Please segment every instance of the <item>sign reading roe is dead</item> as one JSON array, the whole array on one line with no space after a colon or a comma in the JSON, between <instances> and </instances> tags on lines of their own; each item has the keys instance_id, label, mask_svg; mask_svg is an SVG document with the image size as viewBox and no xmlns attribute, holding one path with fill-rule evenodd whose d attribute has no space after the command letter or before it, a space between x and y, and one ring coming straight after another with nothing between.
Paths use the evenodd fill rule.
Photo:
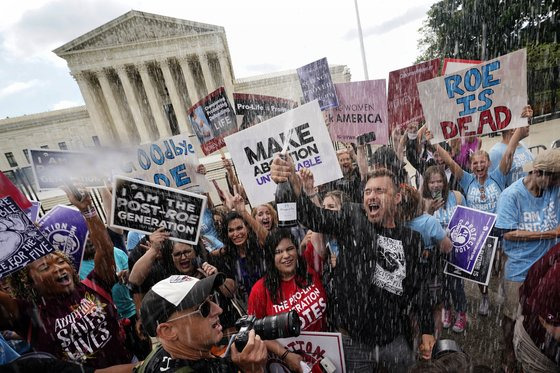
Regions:
<instances>
[{"instance_id":1,"label":"sign reading roe is dead","mask_svg":"<svg viewBox=\"0 0 560 373\"><path fill-rule=\"evenodd\" d=\"M528 121L521 117L522 108L527 105L526 50L524 49L506 55L445 76L418 83L418 91L428 127L434 136L432 143L436 143L455 138L481 135L526 126Z\"/></svg>"},{"instance_id":2,"label":"sign reading roe is dead","mask_svg":"<svg viewBox=\"0 0 560 373\"><path fill-rule=\"evenodd\" d=\"M206 206L206 197L204 196L121 176L115 176L113 182L113 200L111 216L111 226L150 234L162 227L171 234L169 239L196 245L198 241L202 215Z\"/></svg>"}]
</instances>

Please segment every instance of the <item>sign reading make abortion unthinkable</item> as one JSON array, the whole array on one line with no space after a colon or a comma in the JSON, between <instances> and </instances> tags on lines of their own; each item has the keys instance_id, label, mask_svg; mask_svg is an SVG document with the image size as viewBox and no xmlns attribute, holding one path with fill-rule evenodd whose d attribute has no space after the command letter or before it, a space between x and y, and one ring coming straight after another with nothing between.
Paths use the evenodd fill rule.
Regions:
<instances>
[{"instance_id":1,"label":"sign reading make abortion unthinkable","mask_svg":"<svg viewBox=\"0 0 560 373\"><path fill-rule=\"evenodd\" d=\"M334 84L339 102L338 107L327 111L327 115L329 124L329 132L334 140L345 142L351 142L355 143L358 136L366 134L370 134L367 143L374 144L387 144L388 138L387 106L386 93L386 83L385 79L343 83Z\"/></svg>"},{"instance_id":2,"label":"sign reading make abortion unthinkable","mask_svg":"<svg viewBox=\"0 0 560 373\"><path fill-rule=\"evenodd\" d=\"M449 223L448 227L450 238L453 244L453 249L450 255L450 263L471 275L472 274L477 260L489 234L492 229L497 215L462 206L457 206Z\"/></svg>"},{"instance_id":3,"label":"sign reading make abortion unthinkable","mask_svg":"<svg viewBox=\"0 0 560 373\"><path fill-rule=\"evenodd\" d=\"M527 120L521 117L522 108L527 105L526 49L522 49L495 59L487 61L445 76L418 83L418 89L426 121L433 136L432 143L437 143L459 137L477 136L520 127L527 126Z\"/></svg>"},{"instance_id":4,"label":"sign reading make abortion unthinkable","mask_svg":"<svg viewBox=\"0 0 560 373\"><path fill-rule=\"evenodd\" d=\"M79 271L89 232L85 219L77 208L61 205L57 205L39 220L38 225L40 230L54 248L66 253L71 259L75 267Z\"/></svg>"},{"instance_id":5,"label":"sign reading make abortion unthinkable","mask_svg":"<svg viewBox=\"0 0 560 373\"><path fill-rule=\"evenodd\" d=\"M194 187L199 187L206 191L210 188L205 176L196 172L196 169L199 164L199 160L194 148L188 136L182 134L172 137L158 140L151 143L143 144L139 145L135 152L136 158L124 166L122 171L128 176L149 182L169 187L183 190L187 190Z\"/></svg>"},{"instance_id":6,"label":"sign reading make abortion unthinkable","mask_svg":"<svg viewBox=\"0 0 560 373\"><path fill-rule=\"evenodd\" d=\"M39 190L51 189L55 189L64 185L65 180L70 180L75 183L80 184L86 187L104 187L104 181L101 176L104 172L98 169L98 164L94 155L83 152L66 151L42 149L29 149L29 155L34 175Z\"/></svg>"},{"instance_id":7,"label":"sign reading make abortion unthinkable","mask_svg":"<svg viewBox=\"0 0 560 373\"><path fill-rule=\"evenodd\" d=\"M497 243L497 237L489 236L488 237L475 264L472 274L470 274L447 262L444 269L445 274L457 277L480 284L486 286L489 284Z\"/></svg>"},{"instance_id":8,"label":"sign reading make abortion unthinkable","mask_svg":"<svg viewBox=\"0 0 560 373\"><path fill-rule=\"evenodd\" d=\"M202 216L206 206L206 197L201 195L187 192L121 176L114 176L113 181L113 196L111 216L111 226L125 229L134 230L149 235L159 228L163 228L171 234L170 239L195 245L197 244L202 220Z\"/></svg>"},{"instance_id":9,"label":"sign reading make abortion unthinkable","mask_svg":"<svg viewBox=\"0 0 560 373\"><path fill-rule=\"evenodd\" d=\"M315 185L320 185L343 177L338 163L336 155L317 101L313 101L240 132L228 136L225 140L237 170L239 176L251 204L257 205L273 201L276 185L270 178L270 167L274 154L279 153L282 149L284 142L288 142L288 154L292 157L297 171L303 168L310 168L314 174Z\"/></svg>"},{"instance_id":10,"label":"sign reading make abortion unthinkable","mask_svg":"<svg viewBox=\"0 0 560 373\"><path fill-rule=\"evenodd\" d=\"M277 97L252 94L238 93L233 93L233 96L235 109L238 119L239 130L245 129L290 110L297 106L296 102L291 100Z\"/></svg>"},{"instance_id":11,"label":"sign reading make abortion unthinkable","mask_svg":"<svg viewBox=\"0 0 560 373\"><path fill-rule=\"evenodd\" d=\"M337 107L338 105L338 100L326 58L320 59L297 69L297 72L303 93L304 101L306 103L318 99L321 110Z\"/></svg>"},{"instance_id":12,"label":"sign reading make abortion unthinkable","mask_svg":"<svg viewBox=\"0 0 560 373\"><path fill-rule=\"evenodd\" d=\"M201 145L202 151L206 156L224 147L224 137L237 131L237 126L235 113L226 95L224 88L220 87L192 106L188 111L189 118L193 131L196 135Z\"/></svg>"},{"instance_id":13,"label":"sign reading make abortion unthinkable","mask_svg":"<svg viewBox=\"0 0 560 373\"><path fill-rule=\"evenodd\" d=\"M0 278L21 269L30 263L54 251L53 247L15 202L10 196L0 199Z\"/></svg>"}]
</instances>

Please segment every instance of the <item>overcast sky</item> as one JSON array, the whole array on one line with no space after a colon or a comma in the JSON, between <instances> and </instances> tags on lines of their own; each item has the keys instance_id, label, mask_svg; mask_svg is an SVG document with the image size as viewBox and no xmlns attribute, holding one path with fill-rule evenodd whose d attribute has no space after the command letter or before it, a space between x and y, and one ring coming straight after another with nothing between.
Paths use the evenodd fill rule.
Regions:
<instances>
[{"instance_id":1,"label":"overcast sky","mask_svg":"<svg viewBox=\"0 0 560 373\"><path fill-rule=\"evenodd\" d=\"M17 1L2 1L0 5L0 118L11 117L82 105L83 101L77 85L70 75L65 61L57 57L52 50L132 9L221 26L225 28L235 74L239 78L296 68L326 56L330 64L345 64L350 68L353 81L363 80L364 76L358 39L354 0L290 0L274 1L252 0L217 0L203 1L181 0L23 0ZM433 0L403 0L381 1L359 0L360 13L370 79L387 79L389 71L410 65L419 53L417 49L418 31Z\"/></svg>"}]
</instances>

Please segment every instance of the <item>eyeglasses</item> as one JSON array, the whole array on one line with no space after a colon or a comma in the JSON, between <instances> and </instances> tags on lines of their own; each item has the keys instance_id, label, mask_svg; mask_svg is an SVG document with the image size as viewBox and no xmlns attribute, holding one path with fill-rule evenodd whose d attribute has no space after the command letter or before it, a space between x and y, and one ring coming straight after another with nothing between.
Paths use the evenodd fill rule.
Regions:
<instances>
[{"instance_id":1,"label":"eyeglasses","mask_svg":"<svg viewBox=\"0 0 560 373\"><path fill-rule=\"evenodd\" d=\"M279 250L275 250L275 255L283 255L285 252L288 253L293 251L297 249L296 248L295 246L291 246L285 249Z\"/></svg>"},{"instance_id":2,"label":"eyeglasses","mask_svg":"<svg viewBox=\"0 0 560 373\"><path fill-rule=\"evenodd\" d=\"M176 258L181 258L182 256L187 257L192 256L192 255L194 252L194 250L188 250L184 251L178 252L172 254L173 257Z\"/></svg>"},{"instance_id":3,"label":"eyeglasses","mask_svg":"<svg viewBox=\"0 0 560 373\"><path fill-rule=\"evenodd\" d=\"M216 294L212 294L201 304L200 304L196 310L188 313L166 321L167 322L171 322L191 316L195 314L200 314L203 318L207 318L210 314L211 308L212 308L212 304L210 303L218 304L217 296Z\"/></svg>"},{"instance_id":4,"label":"eyeglasses","mask_svg":"<svg viewBox=\"0 0 560 373\"><path fill-rule=\"evenodd\" d=\"M480 195L480 199L483 201L487 200L486 199L485 191L485 187L484 186L480 186L479 189Z\"/></svg>"}]
</instances>

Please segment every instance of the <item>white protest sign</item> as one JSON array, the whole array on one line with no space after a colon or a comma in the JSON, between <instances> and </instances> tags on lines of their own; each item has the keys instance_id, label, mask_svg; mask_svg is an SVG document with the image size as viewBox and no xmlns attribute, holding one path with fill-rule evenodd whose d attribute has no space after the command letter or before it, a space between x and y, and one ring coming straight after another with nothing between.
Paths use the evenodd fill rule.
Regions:
<instances>
[{"instance_id":1,"label":"white protest sign","mask_svg":"<svg viewBox=\"0 0 560 373\"><path fill-rule=\"evenodd\" d=\"M209 191L209 184L205 176L196 172L196 169L199 164L199 160L194 148L188 136L182 134L173 137L162 139L149 143L139 145L134 154L136 158L127 164L123 171L129 176L134 178L161 185L182 190L188 190L194 187L199 187L205 191Z\"/></svg>"},{"instance_id":2,"label":"white protest sign","mask_svg":"<svg viewBox=\"0 0 560 373\"><path fill-rule=\"evenodd\" d=\"M523 49L506 55L459 71L448 75L421 82L417 84L420 99L428 127L433 135L432 143L437 143L459 137L476 136L520 127L527 126L527 118L520 118L523 107L527 105L526 50Z\"/></svg>"},{"instance_id":3,"label":"white protest sign","mask_svg":"<svg viewBox=\"0 0 560 373\"><path fill-rule=\"evenodd\" d=\"M337 372L346 372L344 357L344 353L341 334L339 333L315 332L307 332L303 331L298 337L288 338L281 338L276 340L290 351L298 353L309 366L312 367L319 363L322 359L328 360L333 364Z\"/></svg>"},{"instance_id":4,"label":"white protest sign","mask_svg":"<svg viewBox=\"0 0 560 373\"><path fill-rule=\"evenodd\" d=\"M270 178L270 165L275 153L281 152L288 129L293 129L288 140L288 154L292 157L297 171L303 168L310 168L314 174L315 185L320 185L341 178L342 173L317 100L315 100L249 128L226 137L225 141L249 200L253 206L273 201L276 185Z\"/></svg>"}]
</instances>

